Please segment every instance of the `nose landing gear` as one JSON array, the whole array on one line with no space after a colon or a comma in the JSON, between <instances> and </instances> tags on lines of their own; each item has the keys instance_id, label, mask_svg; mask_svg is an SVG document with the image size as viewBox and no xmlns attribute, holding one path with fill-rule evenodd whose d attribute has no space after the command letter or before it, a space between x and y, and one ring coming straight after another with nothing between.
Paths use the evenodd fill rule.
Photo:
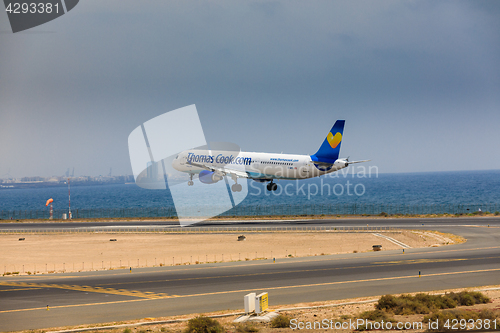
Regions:
<instances>
[{"instance_id":1,"label":"nose landing gear","mask_svg":"<svg viewBox=\"0 0 500 333\"><path fill-rule=\"evenodd\" d=\"M190 180L188 182L188 186L193 186L194 184L193 179L193 175L192 173L188 174L190 175Z\"/></svg>"}]
</instances>

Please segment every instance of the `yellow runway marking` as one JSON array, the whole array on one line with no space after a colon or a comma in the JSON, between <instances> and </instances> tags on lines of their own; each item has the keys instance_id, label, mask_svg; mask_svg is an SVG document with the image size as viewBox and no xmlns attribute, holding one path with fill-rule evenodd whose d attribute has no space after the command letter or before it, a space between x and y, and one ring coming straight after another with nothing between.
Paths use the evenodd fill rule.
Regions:
<instances>
[{"instance_id":1,"label":"yellow runway marking","mask_svg":"<svg viewBox=\"0 0 500 333\"><path fill-rule=\"evenodd\" d=\"M128 296L144 298L151 299L164 298L169 296L163 293L161 295L153 292L144 292L133 290L128 290L122 289L118 290L113 288L108 288L85 286L72 285L60 284L42 284L38 283L16 282L0 282L0 285L7 286L21 287L41 289L42 288L52 288L87 292L100 293L117 295L124 296ZM21 288L16 290L22 290Z\"/></svg>"},{"instance_id":2,"label":"yellow runway marking","mask_svg":"<svg viewBox=\"0 0 500 333\"><path fill-rule=\"evenodd\" d=\"M95 303L79 304L68 305L56 306L50 306L51 310L59 308L67 308L78 307L87 306L104 305L115 304L124 303L128 303L144 301L149 300L147 299L137 299L135 300L126 300L122 301L104 302ZM21 312L25 311L42 310L46 310L46 307L40 307L38 308L22 309L8 310L0 311L0 313L4 313Z\"/></svg>"},{"instance_id":3,"label":"yellow runway marking","mask_svg":"<svg viewBox=\"0 0 500 333\"><path fill-rule=\"evenodd\" d=\"M0 290L0 292L17 291L34 290L41 289L43 288L37 287L33 288L22 288L10 289L6 289Z\"/></svg>"},{"instance_id":4,"label":"yellow runway marking","mask_svg":"<svg viewBox=\"0 0 500 333\"><path fill-rule=\"evenodd\" d=\"M130 300L107 302L80 304L55 306L51 306L51 309L78 307L87 306L104 305L126 303L146 301L156 300L170 298L184 298L214 295L237 293L243 293L256 290L254 289L248 289L225 291L186 295L175 295L153 298L145 298ZM365 282L384 281L408 279L419 279L418 274L408 276L399 276L380 278L366 279L346 281L329 282L323 283L285 286L275 287L263 287L257 289L268 290L275 290L299 288L303 288L323 286ZM495 269L476 270L468 271L448 272L427 274L423 275L420 279L424 279L431 276L440 276L477 273L492 272L500 271L500 267ZM7 313L25 311L42 310L46 310L45 306L40 308L18 309L0 311L0 313Z\"/></svg>"},{"instance_id":5,"label":"yellow runway marking","mask_svg":"<svg viewBox=\"0 0 500 333\"><path fill-rule=\"evenodd\" d=\"M401 264L406 264L427 263L433 263L446 262L461 261L474 260L483 259L487 259L500 258L500 257L490 257L486 258L469 258L447 259L422 259L404 260L398 261L376 262L372 263L375 265L385 265L390 264L388 265Z\"/></svg>"}]
</instances>

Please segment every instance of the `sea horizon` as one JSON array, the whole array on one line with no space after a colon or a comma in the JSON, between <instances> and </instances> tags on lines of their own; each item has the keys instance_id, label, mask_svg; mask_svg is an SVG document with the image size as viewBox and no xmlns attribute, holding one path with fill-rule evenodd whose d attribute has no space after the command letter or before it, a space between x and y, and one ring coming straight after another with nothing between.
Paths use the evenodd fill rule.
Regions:
<instances>
[{"instance_id":1,"label":"sea horizon","mask_svg":"<svg viewBox=\"0 0 500 333\"><path fill-rule=\"evenodd\" d=\"M242 206L332 204L355 204L427 205L440 204L500 204L500 170L468 170L463 171L412 172L408 173L381 173L364 178L352 173L335 173L330 176L296 181L288 180L276 181L281 188L275 192L267 192L264 184L248 180L248 196L239 204ZM169 190L149 190L141 188L134 184L104 184L100 185L80 185L71 188L71 209L85 209L174 207L173 201ZM54 201L53 205L55 209L63 209L69 206L67 186L49 187L0 190L0 211L23 210L44 210L46 201L52 197ZM174 185L188 196L193 189L184 184ZM197 200L186 203L194 205L209 205L209 200ZM203 192L213 185L198 184Z\"/></svg>"}]
</instances>

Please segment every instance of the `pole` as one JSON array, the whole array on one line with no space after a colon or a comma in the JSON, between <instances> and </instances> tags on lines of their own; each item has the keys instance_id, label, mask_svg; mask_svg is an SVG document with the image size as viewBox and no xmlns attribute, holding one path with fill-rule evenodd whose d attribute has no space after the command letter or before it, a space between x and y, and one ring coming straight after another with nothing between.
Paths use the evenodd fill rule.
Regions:
<instances>
[{"instance_id":1,"label":"pole","mask_svg":"<svg viewBox=\"0 0 500 333\"><path fill-rule=\"evenodd\" d=\"M69 211L68 218L71 219L72 219L71 207L70 200L70 178L68 178L68 189L69 205Z\"/></svg>"}]
</instances>

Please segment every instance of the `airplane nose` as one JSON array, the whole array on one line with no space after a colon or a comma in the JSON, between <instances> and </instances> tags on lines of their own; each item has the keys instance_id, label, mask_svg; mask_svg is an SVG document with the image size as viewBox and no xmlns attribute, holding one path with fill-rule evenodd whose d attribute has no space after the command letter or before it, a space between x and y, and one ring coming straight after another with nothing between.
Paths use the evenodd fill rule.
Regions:
<instances>
[{"instance_id":1,"label":"airplane nose","mask_svg":"<svg viewBox=\"0 0 500 333\"><path fill-rule=\"evenodd\" d=\"M174 159L172 162L172 167L177 170L178 170L179 164L179 163L178 159Z\"/></svg>"}]
</instances>

